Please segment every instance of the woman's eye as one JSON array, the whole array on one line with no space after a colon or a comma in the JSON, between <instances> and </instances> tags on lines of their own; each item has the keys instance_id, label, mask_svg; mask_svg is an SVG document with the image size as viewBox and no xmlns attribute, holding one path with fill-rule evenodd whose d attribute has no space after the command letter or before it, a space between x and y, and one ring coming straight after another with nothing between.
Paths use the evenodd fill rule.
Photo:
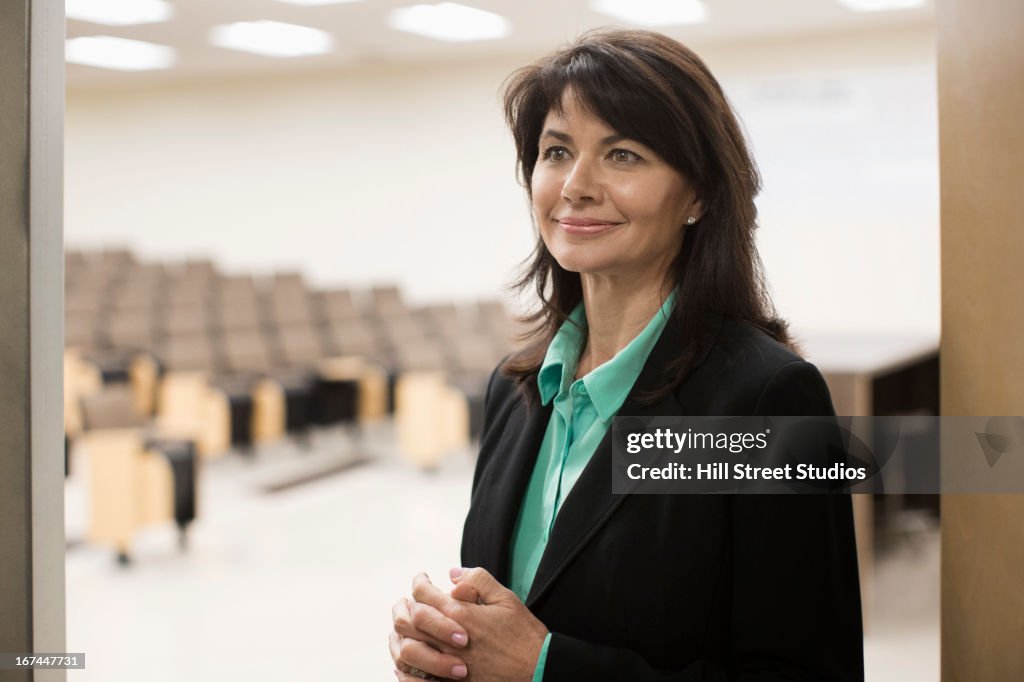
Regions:
<instances>
[{"instance_id":1,"label":"woman's eye","mask_svg":"<svg viewBox=\"0 0 1024 682\"><path fill-rule=\"evenodd\" d=\"M641 158L637 153L624 149L613 149L610 154L613 161L620 163L633 163L639 161Z\"/></svg>"},{"instance_id":2,"label":"woman's eye","mask_svg":"<svg viewBox=\"0 0 1024 682\"><path fill-rule=\"evenodd\" d=\"M568 158L568 152L565 147L557 146L554 146L544 149L542 156L544 160L559 161Z\"/></svg>"}]
</instances>

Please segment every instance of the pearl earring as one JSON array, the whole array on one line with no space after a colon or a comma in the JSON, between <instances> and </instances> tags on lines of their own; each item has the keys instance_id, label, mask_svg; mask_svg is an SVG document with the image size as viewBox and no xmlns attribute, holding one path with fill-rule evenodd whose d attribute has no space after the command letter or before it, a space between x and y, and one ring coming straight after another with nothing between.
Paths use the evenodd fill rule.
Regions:
<instances>
[{"instance_id":1,"label":"pearl earring","mask_svg":"<svg viewBox=\"0 0 1024 682\"><path fill-rule=\"evenodd\" d=\"M695 224L697 220L695 216L690 216L687 220L687 225L691 225Z\"/></svg>"}]
</instances>

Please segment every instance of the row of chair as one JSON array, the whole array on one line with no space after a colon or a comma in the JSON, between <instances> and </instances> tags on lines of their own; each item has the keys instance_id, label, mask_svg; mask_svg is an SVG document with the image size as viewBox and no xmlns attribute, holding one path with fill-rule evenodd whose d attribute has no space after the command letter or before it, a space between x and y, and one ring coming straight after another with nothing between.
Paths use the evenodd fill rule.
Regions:
<instances>
[{"instance_id":1,"label":"row of chair","mask_svg":"<svg viewBox=\"0 0 1024 682\"><path fill-rule=\"evenodd\" d=\"M308 364L324 357L355 354L369 357L395 370L407 368L468 372L486 370L507 353L517 330L499 301L465 305L446 304L409 308L395 287L374 287L365 292L361 303L354 292L340 289L319 291L308 288L297 274L277 276L261 288L251 276L220 277L215 270L202 269L206 274L199 286L189 285L191 300L168 303L163 285L170 281L166 276L123 276L105 279L102 286L94 286L96 278L70 277L66 303L66 345L79 348L134 352L147 351L173 365L179 358L214 366L221 372L247 371L252 363L286 366Z\"/></svg>"},{"instance_id":2,"label":"row of chair","mask_svg":"<svg viewBox=\"0 0 1024 682\"><path fill-rule=\"evenodd\" d=\"M361 424L393 414L400 451L421 467L436 466L439 455L465 445L479 426L487 374L510 348L514 323L499 302L409 306L395 286L377 286L360 291L312 289L294 272L263 279L223 274L207 260L173 264L143 263L128 251L67 252L66 300L65 407L67 436L87 453L94 509L90 536L113 545L125 557L135 528L161 515L175 520L182 530L195 515L195 487L201 460L234 450L250 452L289 434L302 438L314 425ZM128 485L135 493L117 493Z\"/></svg>"}]
</instances>

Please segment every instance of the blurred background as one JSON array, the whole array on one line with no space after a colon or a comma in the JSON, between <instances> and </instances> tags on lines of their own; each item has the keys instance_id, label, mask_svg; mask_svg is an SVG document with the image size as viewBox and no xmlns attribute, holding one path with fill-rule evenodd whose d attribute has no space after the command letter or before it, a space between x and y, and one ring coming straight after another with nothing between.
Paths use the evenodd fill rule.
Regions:
<instances>
[{"instance_id":1,"label":"blurred background","mask_svg":"<svg viewBox=\"0 0 1024 682\"><path fill-rule=\"evenodd\" d=\"M270 680L293 674L319 679L388 680L393 675L385 644L392 606L420 570L447 586L447 568L457 565L487 375L516 342L515 313L531 305L505 289L535 241L525 196L514 175L514 149L500 110L500 86L509 73L594 27L639 26L658 29L694 48L715 72L742 120L764 177L758 240L775 303L828 381L839 415L938 413L939 309L938 145L934 6L923 0L631 0L471 0L417 6L401 0L67 0L65 413L66 417L67 650L88 652L82 680ZM939 667L938 503L933 497L857 496L868 680L937 680Z\"/></svg>"}]
</instances>

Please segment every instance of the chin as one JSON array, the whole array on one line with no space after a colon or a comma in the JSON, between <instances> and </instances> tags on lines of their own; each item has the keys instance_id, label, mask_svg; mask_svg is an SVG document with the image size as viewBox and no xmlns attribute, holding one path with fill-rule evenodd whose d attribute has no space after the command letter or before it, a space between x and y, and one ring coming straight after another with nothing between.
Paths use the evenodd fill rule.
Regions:
<instances>
[{"instance_id":1,"label":"chin","mask_svg":"<svg viewBox=\"0 0 1024 682\"><path fill-rule=\"evenodd\" d=\"M583 274L603 272L619 269L631 260L628 256L632 251L628 236L621 231L617 230L596 238L573 237L555 230L544 235L544 240L550 253L562 268L568 271Z\"/></svg>"},{"instance_id":2,"label":"chin","mask_svg":"<svg viewBox=\"0 0 1024 682\"><path fill-rule=\"evenodd\" d=\"M608 270L614 266L615 262L604 254L594 253L592 249L570 248L561 248L551 252L558 264L565 270L582 274L595 273Z\"/></svg>"}]
</instances>

